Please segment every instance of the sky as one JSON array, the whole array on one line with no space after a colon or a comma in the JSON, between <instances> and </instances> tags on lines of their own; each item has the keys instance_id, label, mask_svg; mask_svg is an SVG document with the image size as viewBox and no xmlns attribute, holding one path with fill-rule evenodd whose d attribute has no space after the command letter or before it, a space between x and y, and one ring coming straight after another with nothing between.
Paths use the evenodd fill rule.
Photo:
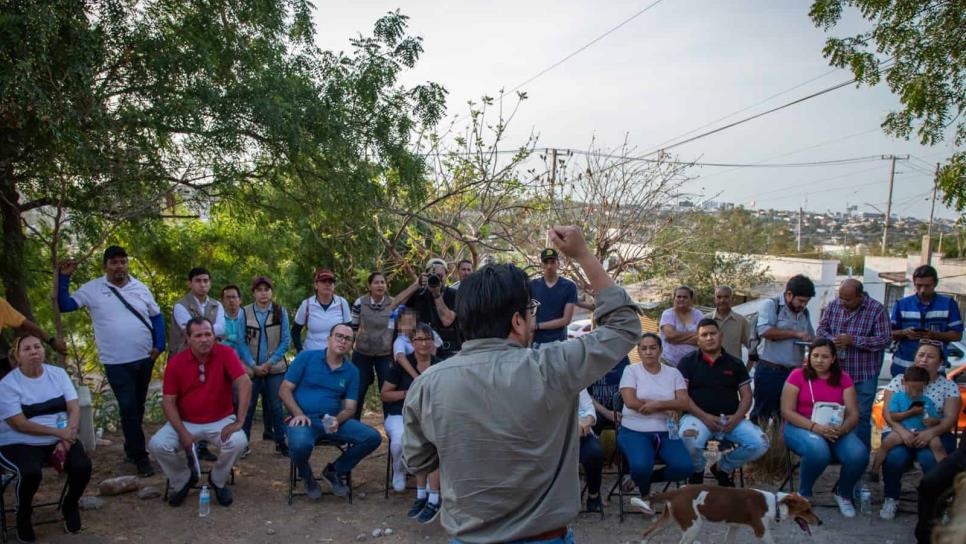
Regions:
<instances>
[{"instance_id":1,"label":"sky","mask_svg":"<svg viewBox=\"0 0 966 544\"><path fill-rule=\"evenodd\" d=\"M654 149L665 142L739 110L756 106L703 129L707 130L849 80L851 72L831 68L821 52L827 35L807 17L810 2L794 0L665 0L522 88L528 95L510 126L504 148L518 147L533 133L538 135L537 148L587 149L593 138L603 149L615 149L627 138L639 154ZM403 76L404 86L433 80L448 89L447 118L465 115L468 101L512 89L595 39L655 1L460 0L455 2L357 0L316 4L317 45L329 50L350 51L349 38L368 33L379 16L397 9L409 17L409 33L423 37L424 52L416 67ZM928 219L934 164L953 153L949 141L930 148L887 136L878 128L887 113L900 105L884 84L871 88L851 85L672 150L680 160L727 163L808 162L883 155L912 156L913 160L897 162L892 213ZM850 164L803 168L751 168L693 167L687 189L698 200L711 199L760 208L797 209L800 205L813 212L844 211L848 204L868 212L885 209L890 168L888 159ZM851 13L830 34L842 37L864 29L862 19ZM936 217L955 218L959 215L936 201Z\"/></svg>"}]
</instances>

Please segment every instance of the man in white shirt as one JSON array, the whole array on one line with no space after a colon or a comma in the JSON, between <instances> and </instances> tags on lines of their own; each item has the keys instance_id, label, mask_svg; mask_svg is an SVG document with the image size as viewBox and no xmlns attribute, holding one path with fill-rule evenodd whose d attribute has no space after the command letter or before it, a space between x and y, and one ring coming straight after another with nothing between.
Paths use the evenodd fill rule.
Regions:
<instances>
[{"instance_id":1,"label":"man in white shirt","mask_svg":"<svg viewBox=\"0 0 966 544\"><path fill-rule=\"evenodd\" d=\"M63 261L59 268L58 304L61 312L71 312L87 306L92 321L99 358L105 369L106 376L118 403L127 458L137 466L138 474L143 477L151 476L154 472L147 454L142 426L145 402L155 360L165 348L165 323L159 307L149 289L142 283L129 275L127 254L123 248L111 245L104 251L103 264L105 275L87 282L71 295L69 291L70 275L78 268L75 261Z\"/></svg>"}]
</instances>

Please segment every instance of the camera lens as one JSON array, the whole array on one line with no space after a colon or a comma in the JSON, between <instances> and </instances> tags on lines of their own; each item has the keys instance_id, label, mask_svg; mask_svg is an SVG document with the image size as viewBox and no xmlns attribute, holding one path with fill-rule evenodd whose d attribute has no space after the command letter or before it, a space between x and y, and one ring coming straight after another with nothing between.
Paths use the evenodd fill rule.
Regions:
<instances>
[{"instance_id":1,"label":"camera lens","mask_svg":"<svg viewBox=\"0 0 966 544\"><path fill-rule=\"evenodd\" d=\"M441 281L439 277L435 274L431 274L428 278L427 283L429 287L437 287L441 285Z\"/></svg>"}]
</instances>

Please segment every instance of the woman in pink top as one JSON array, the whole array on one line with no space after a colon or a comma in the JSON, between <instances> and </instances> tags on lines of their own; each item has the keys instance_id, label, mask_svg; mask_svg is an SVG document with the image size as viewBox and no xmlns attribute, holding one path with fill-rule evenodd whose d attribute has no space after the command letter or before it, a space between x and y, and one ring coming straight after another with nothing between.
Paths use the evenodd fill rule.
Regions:
<instances>
[{"instance_id":1,"label":"woman in pink top","mask_svg":"<svg viewBox=\"0 0 966 544\"><path fill-rule=\"evenodd\" d=\"M839 483L833 494L842 515L848 518L854 517L856 513L851 501L853 490L868 464L869 451L855 433L859 417L857 395L852 379L843 371L836 357L836 347L830 340L820 337L812 342L809 358L804 366L791 372L783 388L781 399L781 409L784 420L784 440L788 448L800 456L800 480L799 493L808 499L812 496L813 484L834 459L841 464ZM832 402L845 406L844 420L840 425L820 424L811 420L814 405L821 402Z\"/></svg>"}]
</instances>

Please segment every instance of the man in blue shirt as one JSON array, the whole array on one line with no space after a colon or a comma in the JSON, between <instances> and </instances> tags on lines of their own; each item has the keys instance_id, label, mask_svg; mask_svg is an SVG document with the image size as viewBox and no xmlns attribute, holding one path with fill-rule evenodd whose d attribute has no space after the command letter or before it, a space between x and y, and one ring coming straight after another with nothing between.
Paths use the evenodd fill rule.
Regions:
<instances>
[{"instance_id":1,"label":"man in blue shirt","mask_svg":"<svg viewBox=\"0 0 966 544\"><path fill-rule=\"evenodd\" d=\"M537 309L536 324L536 331L533 339L534 347L544 343L567 340L567 327L571 322L577 299L577 289L575 283L558 275L559 260L557 251L551 248L547 248L540 253L543 275L539 278L533 279L530 286L531 296L540 303Z\"/></svg>"},{"instance_id":2,"label":"man in blue shirt","mask_svg":"<svg viewBox=\"0 0 966 544\"><path fill-rule=\"evenodd\" d=\"M916 293L898 300L894 305L891 318L892 338L898 342L891 368L892 377L903 373L913 362L920 340L926 339L944 342L944 355L949 342L957 341L962 337L963 323L958 305L953 298L935 293L938 282L937 270L929 265L921 265L913 271L913 282Z\"/></svg>"},{"instance_id":3,"label":"man in blue shirt","mask_svg":"<svg viewBox=\"0 0 966 544\"><path fill-rule=\"evenodd\" d=\"M354 419L359 389L359 373L347 356L353 344L354 338L352 328L344 323L331 328L327 341L327 350L303 350L293 361L280 388L280 397L292 416L288 423L289 455L305 484L306 494L313 499L321 498L321 491L309 465L309 459L317 438L323 436L334 441L347 443L351 446L333 463L328 464L321 474L331 487L334 494L341 497L348 495L350 490L345 483L346 475L365 457L378 448L381 443L381 436L378 431ZM330 430L323 419L329 419Z\"/></svg>"}]
</instances>

